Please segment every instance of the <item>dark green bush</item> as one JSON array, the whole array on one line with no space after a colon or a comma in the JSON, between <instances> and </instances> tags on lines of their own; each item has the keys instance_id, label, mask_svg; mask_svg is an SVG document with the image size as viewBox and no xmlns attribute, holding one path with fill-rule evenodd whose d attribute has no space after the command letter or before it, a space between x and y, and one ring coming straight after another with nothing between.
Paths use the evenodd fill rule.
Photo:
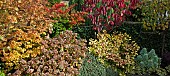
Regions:
<instances>
[{"instance_id":1,"label":"dark green bush","mask_svg":"<svg viewBox=\"0 0 170 76\"><path fill-rule=\"evenodd\" d=\"M53 30L51 34L50 33L50 37L52 37L56 36L60 34L60 32L67 30L71 30L72 29L69 24L69 20L65 18L62 19L62 18L56 20L60 20L59 21L53 24Z\"/></svg>"},{"instance_id":2,"label":"dark green bush","mask_svg":"<svg viewBox=\"0 0 170 76\"><path fill-rule=\"evenodd\" d=\"M72 29L74 30L72 31L78 33L78 37L85 39L88 41L90 38L96 38L95 33L95 32L92 28L92 26L76 26Z\"/></svg>"}]
</instances>

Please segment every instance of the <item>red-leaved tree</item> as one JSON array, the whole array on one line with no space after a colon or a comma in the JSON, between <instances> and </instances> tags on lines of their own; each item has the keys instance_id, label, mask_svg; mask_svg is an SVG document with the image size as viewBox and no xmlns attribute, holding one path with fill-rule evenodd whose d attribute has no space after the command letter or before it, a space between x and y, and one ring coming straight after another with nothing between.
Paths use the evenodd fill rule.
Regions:
<instances>
[{"instance_id":1,"label":"red-leaved tree","mask_svg":"<svg viewBox=\"0 0 170 76\"><path fill-rule=\"evenodd\" d=\"M87 18L91 20L92 25L94 25L93 29L98 31L99 32L104 29L108 30L112 30L112 27L116 25L117 26L121 25L125 19L126 15L130 15L132 14L130 10L128 9L135 9L137 5L139 2L139 0L85 0L84 3L83 7L82 5L83 11L85 11L89 13Z\"/></svg>"}]
</instances>

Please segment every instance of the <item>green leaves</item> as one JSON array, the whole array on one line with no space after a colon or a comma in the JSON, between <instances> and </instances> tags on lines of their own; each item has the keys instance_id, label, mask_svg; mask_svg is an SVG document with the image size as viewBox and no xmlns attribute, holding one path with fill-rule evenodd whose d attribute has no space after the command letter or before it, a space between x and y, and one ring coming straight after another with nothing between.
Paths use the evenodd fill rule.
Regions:
<instances>
[{"instance_id":1,"label":"green leaves","mask_svg":"<svg viewBox=\"0 0 170 76\"><path fill-rule=\"evenodd\" d=\"M5 76L5 75L1 70L0 72L0 76Z\"/></svg>"},{"instance_id":2,"label":"green leaves","mask_svg":"<svg viewBox=\"0 0 170 76\"><path fill-rule=\"evenodd\" d=\"M138 55L136 59L138 61L142 61L143 60L141 55Z\"/></svg>"},{"instance_id":3,"label":"green leaves","mask_svg":"<svg viewBox=\"0 0 170 76\"><path fill-rule=\"evenodd\" d=\"M112 7L109 11L108 9L107 16L111 16L111 15L114 11L114 9Z\"/></svg>"},{"instance_id":4,"label":"green leaves","mask_svg":"<svg viewBox=\"0 0 170 76\"><path fill-rule=\"evenodd\" d=\"M4 40L3 36L0 36L0 40L3 41Z\"/></svg>"},{"instance_id":5,"label":"green leaves","mask_svg":"<svg viewBox=\"0 0 170 76\"><path fill-rule=\"evenodd\" d=\"M156 0L152 1L148 0L145 0L141 6L142 16L145 17L141 20L145 23L143 25L144 29L149 30L155 31L156 30L164 30L168 28L168 26L167 22L169 22L169 20L168 20L170 17L169 15L166 15L168 10L169 11L170 11L169 4L170 6L170 2L167 0L160 0L162 1Z\"/></svg>"},{"instance_id":6,"label":"green leaves","mask_svg":"<svg viewBox=\"0 0 170 76\"><path fill-rule=\"evenodd\" d=\"M102 2L98 2L96 5L96 8L100 8L102 4Z\"/></svg>"},{"instance_id":7,"label":"green leaves","mask_svg":"<svg viewBox=\"0 0 170 76\"><path fill-rule=\"evenodd\" d=\"M71 30L73 28L71 28L69 23L70 21L66 18L59 18L61 19L57 19L55 20L59 20L59 21L53 24L53 30L51 35L50 33L50 37L53 37L58 35L63 31L67 30Z\"/></svg>"}]
</instances>

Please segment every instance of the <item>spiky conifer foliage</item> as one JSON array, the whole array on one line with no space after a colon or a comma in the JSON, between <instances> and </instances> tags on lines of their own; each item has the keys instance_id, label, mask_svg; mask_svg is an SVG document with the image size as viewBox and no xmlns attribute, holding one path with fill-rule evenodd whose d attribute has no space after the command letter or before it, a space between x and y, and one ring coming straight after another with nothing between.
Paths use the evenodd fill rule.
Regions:
<instances>
[{"instance_id":1,"label":"spiky conifer foliage","mask_svg":"<svg viewBox=\"0 0 170 76\"><path fill-rule=\"evenodd\" d=\"M157 71L158 68L159 70L161 62L161 58L159 58L156 54L154 49L152 49L149 53L146 48L144 48L140 51L140 55L139 55L135 58L136 70L135 68L136 71L134 72L142 75L143 74L150 74Z\"/></svg>"}]
</instances>

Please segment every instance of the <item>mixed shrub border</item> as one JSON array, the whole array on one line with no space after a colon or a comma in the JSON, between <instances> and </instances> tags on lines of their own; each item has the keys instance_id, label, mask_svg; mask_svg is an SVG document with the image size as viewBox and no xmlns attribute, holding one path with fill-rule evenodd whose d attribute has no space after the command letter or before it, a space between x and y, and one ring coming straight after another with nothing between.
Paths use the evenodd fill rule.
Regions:
<instances>
[{"instance_id":1,"label":"mixed shrub border","mask_svg":"<svg viewBox=\"0 0 170 76\"><path fill-rule=\"evenodd\" d=\"M68 6L61 2L61 0L2 0L0 3L0 65L0 76L24 76L22 75L31 76L49 76L47 75L64 76L106 76L115 75L115 76L138 75L155 75L164 76L169 75L170 71L170 65L165 67L161 67L161 62L162 58L159 57L154 49L148 52L147 49L141 46L129 35L125 32L118 30L123 29L127 27L121 26L125 23L124 21L128 20L128 15L135 16L131 10L141 9L142 15L141 20L143 25L142 30L148 31L168 31L169 21L169 15L170 8L165 5L169 5L169 2L165 0L160 2L157 1L149 2L146 0L142 1L138 0L80 0L82 1L75 0L71 0ZM154 4L147 5L152 2ZM149 10L153 8L156 10ZM157 7L161 5L161 8Z\"/></svg>"}]
</instances>

